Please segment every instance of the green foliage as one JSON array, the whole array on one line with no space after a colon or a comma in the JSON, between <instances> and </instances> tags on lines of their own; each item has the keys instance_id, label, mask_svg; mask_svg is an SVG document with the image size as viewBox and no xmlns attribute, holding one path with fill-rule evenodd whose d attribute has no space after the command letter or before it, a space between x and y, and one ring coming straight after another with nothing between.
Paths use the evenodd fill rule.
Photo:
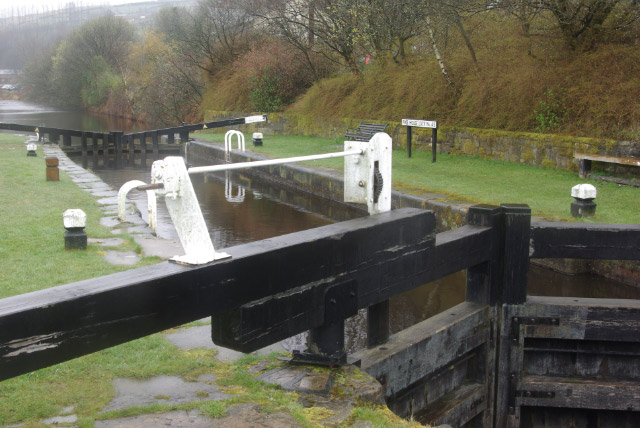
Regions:
<instances>
[{"instance_id":1,"label":"green foliage","mask_svg":"<svg viewBox=\"0 0 640 428\"><path fill-rule=\"evenodd\" d=\"M122 67L130 49L130 45L135 39L135 31L133 25L123 18L107 15L87 22L73 31L70 35L60 42L51 57L51 65L47 70L47 75L50 85L42 85L42 73L32 77L41 77L32 79L27 76L25 84L33 85L34 97L44 100L56 105L75 107L93 105L105 100L109 91L118 85L114 83L116 72L120 75L123 71Z\"/></svg>"},{"instance_id":2,"label":"green foliage","mask_svg":"<svg viewBox=\"0 0 640 428\"><path fill-rule=\"evenodd\" d=\"M252 78L250 84L249 97L252 104L253 111L270 112L280 111L283 106L282 100L280 98L278 89L280 85L278 77L275 73L267 70L262 75Z\"/></svg>"},{"instance_id":3,"label":"green foliage","mask_svg":"<svg viewBox=\"0 0 640 428\"><path fill-rule=\"evenodd\" d=\"M538 105L534 112L536 127L537 132L545 132L555 130L563 124L565 123L566 107L566 99L565 94L566 90L563 88L559 88L555 93L551 88L544 93L544 99L538 101Z\"/></svg>"},{"instance_id":4,"label":"green foliage","mask_svg":"<svg viewBox=\"0 0 640 428\"><path fill-rule=\"evenodd\" d=\"M83 104L85 106L98 106L106 102L111 92L121 86L121 79L112 69L103 57L97 56L92 59L89 67L83 75L83 83L81 93Z\"/></svg>"}]
</instances>

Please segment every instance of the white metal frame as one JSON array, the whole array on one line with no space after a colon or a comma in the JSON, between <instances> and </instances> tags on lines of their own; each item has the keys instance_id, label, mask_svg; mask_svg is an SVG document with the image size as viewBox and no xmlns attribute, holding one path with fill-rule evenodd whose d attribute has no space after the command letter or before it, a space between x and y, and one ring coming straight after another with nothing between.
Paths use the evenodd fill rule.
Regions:
<instances>
[{"instance_id":1,"label":"white metal frame","mask_svg":"<svg viewBox=\"0 0 640 428\"><path fill-rule=\"evenodd\" d=\"M216 252L210 237L191 182L190 174L207 173L332 158L345 157L345 176L344 183L345 202L367 203L370 215L391 210L391 138L386 133L378 133L368 142L345 142L345 151L315 155L198 167L187 168L183 157L169 157L154 162L152 166L152 181L156 190L149 191L164 196L168 210L186 254L171 258L176 262L196 265L231 257L227 254ZM119 193L119 209L121 192L123 202L129 190L145 184L138 180L124 184ZM374 192L376 180L379 188L379 194L376 199ZM230 189L226 186L225 195L230 194Z\"/></svg>"},{"instance_id":2,"label":"white metal frame","mask_svg":"<svg viewBox=\"0 0 640 428\"><path fill-rule=\"evenodd\" d=\"M122 185L118 192L118 217L121 222L126 222L126 199L129 192L137 187L146 185L147 184L139 180L132 180ZM157 211L156 194L154 190L146 190L147 198L148 220L149 226L157 236Z\"/></svg>"},{"instance_id":3,"label":"white metal frame","mask_svg":"<svg viewBox=\"0 0 640 428\"><path fill-rule=\"evenodd\" d=\"M225 133L225 159L228 163L230 160L230 153L232 149L232 140L234 136L237 136L238 150L245 151L245 138L243 133L239 131L235 130L230 130Z\"/></svg>"}]
</instances>

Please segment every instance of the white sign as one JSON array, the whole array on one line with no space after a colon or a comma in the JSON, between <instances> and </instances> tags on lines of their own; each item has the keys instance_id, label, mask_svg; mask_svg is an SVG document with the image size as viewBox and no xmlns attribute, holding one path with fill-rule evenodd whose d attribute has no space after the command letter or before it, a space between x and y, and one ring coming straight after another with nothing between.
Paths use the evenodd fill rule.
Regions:
<instances>
[{"instance_id":1,"label":"white sign","mask_svg":"<svg viewBox=\"0 0 640 428\"><path fill-rule=\"evenodd\" d=\"M245 117L245 122L246 124L251 123L262 122L266 121L266 115L256 115L258 116L253 116Z\"/></svg>"},{"instance_id":2,"label":"white sign","mask_svg":"<svg viewBox=\"0 0 640 428\"><path fill-rule=\"evenodd\" d=\"M418 120L414 119L402 119L402 125L405 126L417 127L426 128L437 128L437 122L435 121Z\"/></svg>"}]
</instances>

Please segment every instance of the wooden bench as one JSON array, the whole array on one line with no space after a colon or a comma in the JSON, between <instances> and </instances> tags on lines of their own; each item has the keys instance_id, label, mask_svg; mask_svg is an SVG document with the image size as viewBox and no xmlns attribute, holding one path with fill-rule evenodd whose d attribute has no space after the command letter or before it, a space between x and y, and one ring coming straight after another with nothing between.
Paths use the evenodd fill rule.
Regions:
<instances>
[{"instance_id":1,"label":"wooden bench","mask_svg":"<svg viewBox=\"0 0 640 428\"><path fill-rule=\"evenodd\" d=\"M345 134L345 138L353 139L355 141L370 141L375 134L379 132L384 132L388 124L382 124L361 122L357 128L347 128Z\"/></svg>"},{"instance_id":2,"label":"wooden bench","mask_svg":"<svg viewBox=\"0 0 640 428\"><path fill-rule=\"evenodd\" d=\"M574 153L574 158L579 160L579 178L586 178L591 169L592 161L620 164L623 165L640 166L640 158L629 158L612 156L589 154Z\"/></svg>"}]
</instances>

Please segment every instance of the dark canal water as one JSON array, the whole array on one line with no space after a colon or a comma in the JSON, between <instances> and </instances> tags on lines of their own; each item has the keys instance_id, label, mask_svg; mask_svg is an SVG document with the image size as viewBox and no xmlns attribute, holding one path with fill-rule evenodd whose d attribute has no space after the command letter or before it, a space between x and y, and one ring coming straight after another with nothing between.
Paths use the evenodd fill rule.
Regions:
<instances>
[{"instance_id":1,"label":"dark canal water","mask_svg":"<svg viewBox=\"0 0 640 428\"><path fill-rule=\"evenodd\" d=\"M237 173L225 175L200 175L192 178L195 189L216 250L284 234L317 227L361 215L348 209L343 205L306 194L295 194L269 183L261 183ZM398 331L462 302L465 295L465 272L459 272L448 277L422 286L412 291L391 299L391 316L392 332ZM568 276L532 266L529 277L529 294L536 295L608 298L640 298L640 289L591 275ZM131 131L112 119L75 112L63 112L23 103L0 101L0 122L9 122L35 124L45 123L50 126L102 131L117 128ZM94 171L105 181L117 189L125 182L136 179L149 183L150 169L137 169L130 168L122 170L98 169ZM366 343L365 310L347 322L347 345L350 351L361 348ZM158 203L158 233L161 237L178 240L163 203ZM142 212L146 212L146 196L144 192L130 192L130 198L136 200ZM289 349L302 347L303 337L297 337L284 344Z\"/></svg>"}]
</instances>

